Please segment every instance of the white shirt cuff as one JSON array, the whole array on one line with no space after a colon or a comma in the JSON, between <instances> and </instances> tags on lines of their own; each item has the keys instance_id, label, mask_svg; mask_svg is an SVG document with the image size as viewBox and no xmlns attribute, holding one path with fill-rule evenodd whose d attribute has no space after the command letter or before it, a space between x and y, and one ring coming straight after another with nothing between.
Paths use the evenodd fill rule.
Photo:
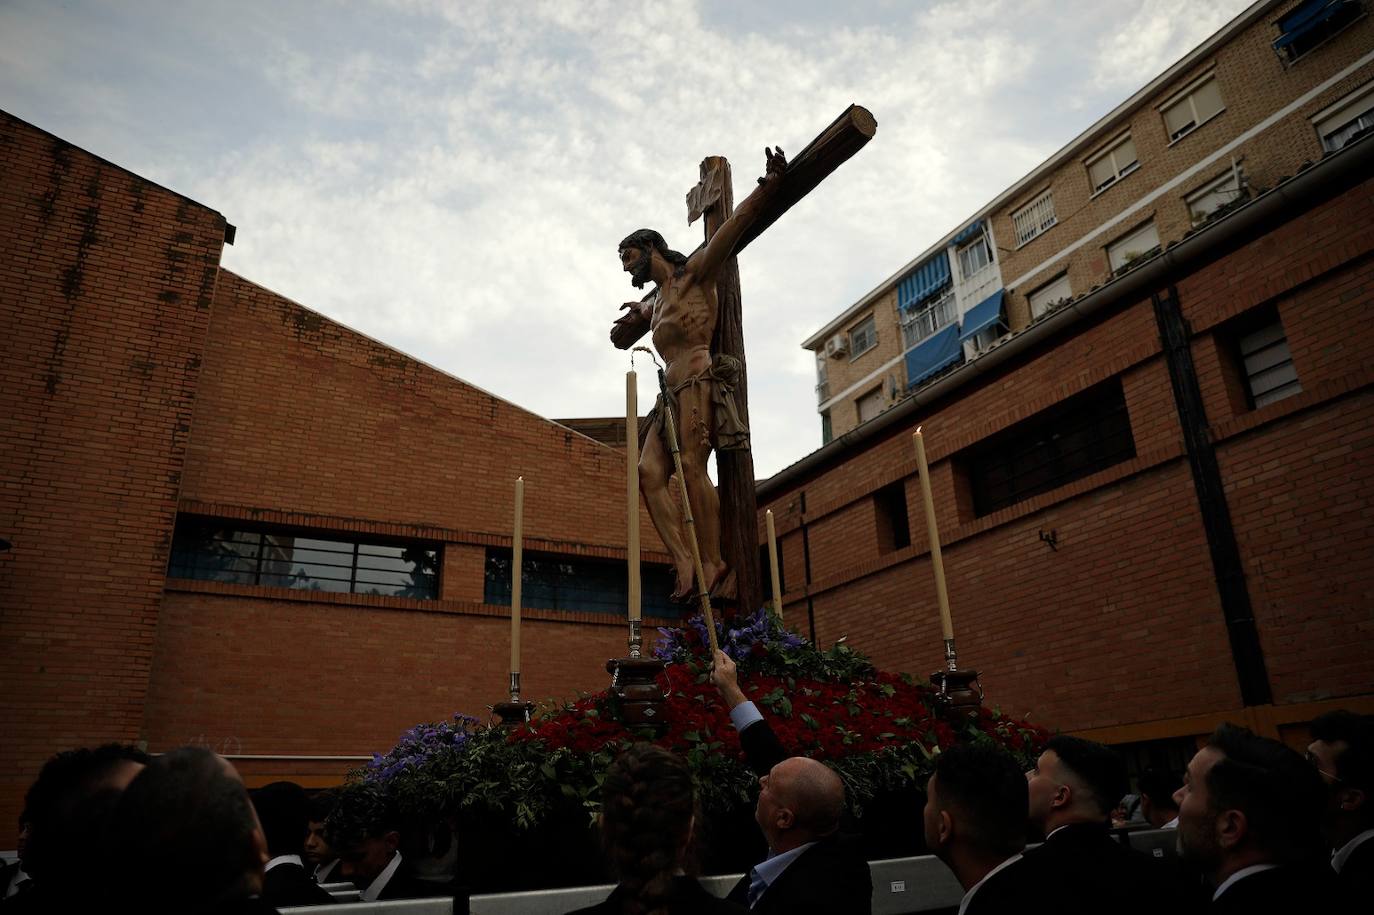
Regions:
<instances>
[{"instance_id":1,"label":"white shirt cuff","mask_svg":"<svg viewBox=\"0 0 1374 915\"><path fill-rule=\"evenodd\" d=\"M749 726L764 719L756 704L747 700L730 710L730 718L736 729L741 732Z\"/></svg>"}]
</instances>

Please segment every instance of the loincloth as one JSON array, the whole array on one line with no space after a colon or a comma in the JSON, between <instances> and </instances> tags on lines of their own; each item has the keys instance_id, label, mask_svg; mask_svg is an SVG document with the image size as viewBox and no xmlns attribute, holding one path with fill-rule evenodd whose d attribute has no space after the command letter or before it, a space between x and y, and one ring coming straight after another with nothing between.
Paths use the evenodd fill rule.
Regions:
<instances>
[{"instance_id":1,"label":"loincloth","mask_svg":"<svg viewBox=\"0 0 1374 915\"><path fill-rule=\"evenodd\" d=\"M680 441L684 433L678 395L680 391L709 381L712 387L710 395L713 405L714 428L710 432L710 444L720 451L745 450L749 448L749 430L741 418L735 399L735 389L740 375L741 367L739 360L727 354L716 354L707 369L675 385L668 391ZM664 397L661 392L649 414L640 436L641 448L653 424L657 422L665 449L671 452L666 425L662 420Z\"/></svg>"}]
</instances>

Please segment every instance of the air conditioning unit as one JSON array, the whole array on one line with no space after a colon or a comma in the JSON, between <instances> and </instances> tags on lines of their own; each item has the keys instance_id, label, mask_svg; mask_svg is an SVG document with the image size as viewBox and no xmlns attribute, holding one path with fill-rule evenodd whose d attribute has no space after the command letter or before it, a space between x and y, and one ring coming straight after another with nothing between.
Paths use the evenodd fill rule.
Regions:
<instances>
[{"instance_id":1,"label":"air conditioning unit","mask_svg":"<svg viewBox=\"0 0 1374 915\"><path fill-rule=\"evenodd\" d=\"M828 339L826 343L825 350L827 357L834 358L838 358L844 356L848 351L848 337L844 334L837 334Z\"/></svg>"}]
</instances>

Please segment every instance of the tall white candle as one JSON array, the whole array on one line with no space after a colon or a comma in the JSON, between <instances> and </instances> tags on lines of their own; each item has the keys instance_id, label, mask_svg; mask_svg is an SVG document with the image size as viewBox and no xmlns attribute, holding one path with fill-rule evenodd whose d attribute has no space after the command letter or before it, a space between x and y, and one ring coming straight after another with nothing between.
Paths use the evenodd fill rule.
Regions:
<instances>
[{"instance_id":1,"label":"tall white candle","mask_svg":"<svg viewBox=\"0 0 1374 915\"><path fill-rule=\"evenodd\" d=\"M637 406L637 374L631 369L626 377L627 497L627 557L629 573L628 584L628 619L639 620L641 616L640 519L638 427Z\"/></svg>"},{"instance_id":2,"label":"tall white candle","mask_svg":"<svg viewBox=\"0 0 1374 915\"><path fill-rule=\"evenodd\" d=\"M511 647L510 670L512 674L520 672L521 641L520 636L523 556L523 510L524 488L523 477L518 477L515 486L511 603Z\"/></svg>"},{"instance_id":3,"label":"tall white candle","mask_svg":"<svg viewBox=\"0 0 1374 915\"><path fill-rule=\"evenodd\" d=\"M770 508L766 513L766 529L768 545L773 603L775 612L781 617L783 607L780 586L780 576L774 517L773 513Z\"/></svg>"}]
</instances>

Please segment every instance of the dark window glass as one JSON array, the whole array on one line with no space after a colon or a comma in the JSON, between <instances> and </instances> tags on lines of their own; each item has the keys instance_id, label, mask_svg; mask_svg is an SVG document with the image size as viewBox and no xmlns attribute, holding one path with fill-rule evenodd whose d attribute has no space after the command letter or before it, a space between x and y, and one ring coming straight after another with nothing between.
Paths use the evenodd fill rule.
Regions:
<instances>
[{"instance_id":1,"label":"dark window glass","mask_svg":"<svg viewBox=\"0 0 1374 915\"><path fill-rule=\"evenodd\" d=\"M325 539L305 533L206 518L180 517L177 522L168 573L169 577L342 593L376 594L434 600L438 595L439 549L434 545L415 543L381 543Z\"/></svg>"},{"instance_id":2,"label":"dark window glass","mask_svg":"<svg viewBox=\"0 0 1374 915\"><path fill-rule=\"evenodd\" d=\"M525 551L523 555L522 602L523 607L590 612L624 616L628 612L628 568L624 561ZM670 603L669 597L674 588L674 577L669 566L646 563L641 566L641 607L643 615L676 618L682 616L689 605ZM511 599L512 550L508 548L488 548L486 553L484 599L487 604L508 605Z\"/></svg>"},{"instance_id":3,"label":"dark window glass","mask_svg":"<svg viewBox=\"0 0 1374 915\"><path fill-rule=\"evenodd\" d=\"M1075 396L975 445L960 459L967 470L976 515L982 516L1042 492L1046 492L1136 456L1128 413L1119 381L1114 381Z\"/></svg>"},{"instance_id":4,"label":"dark window glass","mask_svg":"<svg viewBox=\"0 0 1374 915\"><path fill-rule=\"evenodd\" d=\"M759 567L762 580L762 590L765 600L773 600L774 596L772 592L771 567L766 536L759 546ZM778 541L778 572L780 589L785 595L786 587L785 567L781 539Z\"/></svg>"},{"instance_id":5,"label":"dark window glass","mask_svg":"<svg viewBox=\"0 0 1374 915\"><path fill-rule=\"evenodd\" d=\"M879 551L884 553L908 547L911 541L909 520L904 481L899 481L880 488L874 495L874 502L878 544Z\"/></svg>"}]
</instances>

